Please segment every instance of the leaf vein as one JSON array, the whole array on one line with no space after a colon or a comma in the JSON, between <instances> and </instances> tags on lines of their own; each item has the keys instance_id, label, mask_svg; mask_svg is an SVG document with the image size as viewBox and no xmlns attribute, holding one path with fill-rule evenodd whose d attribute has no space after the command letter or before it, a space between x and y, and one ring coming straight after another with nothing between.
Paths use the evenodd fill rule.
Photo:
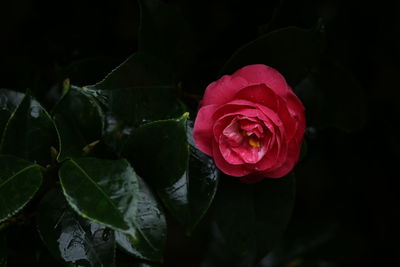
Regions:
<instances>
[{"instance_id":1,"label":"leaf vein","mask_svg":"<svg viewBox=\"0 0 400 267\"><path fill-rule=\"evenodd\" d=\"M6 179L3 183L0 184L0 188L2 187L9 182L14 178L24 172L32 168L37 167L39 166L37 165L33 164L31 165L26 167L16 173L10 177Z\"/></svg>"}]
</instances>

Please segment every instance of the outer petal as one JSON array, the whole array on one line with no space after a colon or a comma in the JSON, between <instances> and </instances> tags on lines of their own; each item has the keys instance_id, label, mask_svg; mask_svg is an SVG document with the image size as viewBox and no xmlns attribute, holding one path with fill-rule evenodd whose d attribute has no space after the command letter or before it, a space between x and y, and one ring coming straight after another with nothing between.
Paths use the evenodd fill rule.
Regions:
<instances>
[{"instance_id":1,"label":"outer petal","mask_svg":"<svg viewBox=\"0 0 400 267\"><path fill-rule=\"evenodd\" d=\"M287 97L287 103L288 109L292 117L295 119L296 123L296 130L295 137L298 143L302 143L301 142L303 138L306 125L306 121L304 111L305 113L305 109L303 105L297 96L292 92L289 93Z\"/></svg>"},{"instance_id":2,"label":"outer petal","mask_svg":"<svg viewBox=\"0 0 400 267\"><path fill-rule=\"evenodd\" d=\"M289 109L288 111L288 106L286 101L282 99L279 99L278 103L278 114L280 118L283 123L285 130L287 141L288 142L292 139L295 134L297 128L298 120L298 116L292 114Z\"/></svg>"},{"instance_id":3,"label":"outer petal","mask_svg":"<svg viewBox=\"0 0 400 267\"><path fill-rule=\"evenodd\" d=\"M277 110L278 98L282 98L279 96L271 89L264 84L258 84L254 85L248 86L237 92L235 96L234 95L234 99L239 100L245 100L263 105L273 110Z\"/></svg>"},{"instance_id":4,"label":"outer petal","mask_svg":"<svg viewBox=\"0 0 400 267\"><path fill-rule=\"evenodd\" d=\"M210 105L200 108L195 121L193 132L193 135L196 146L204 153L212 157L212 147L213 131L213 127L214 121L211 119L215 111L217 110L217 106L213 105Z\"/></svg>"},{"instance_id":5,"label":"outer petal","mask_svg":"<svg viewBox=\"0 0 400 267\"><path fill-rule=\"evenodd\" d=\"M268 170L276 164L278 155L278 146L276 142L270 149L264 157L264 158L254 165L253 167L255 171L264 171Z\"/></svg>"},{"instance_id":6,"label":"outer petal","mask_svg":"<svg viewBox=\"0 0 400 267\"><path fill-rule=\"evenodd\" d=\"M235 77L241 77L245 79L248 83L250 85L258 84L262 83L273 90L277 94L281 96L285 96L290 89L285 79L278 71L271 67L261 64L256 64L254 65L249 65L242 68L235 72L232 76Z\"/></svg>"},{"instance_id":7,"label":"outer petal","mask_svg":"<svg viewBox=\"0 0 400 267\"><path fill-rule=\"evenodd\" d=\"M206 88L203 99L201 103L202 106L209 105L221 105L226 103L233 99L233 96L240 90L248 85L246 80L239 76L234 76L224 75L218 80L212 83Z\"/></svg>"},{"instance_id":8,"label":"outer petal","mask_svg":"<svg viewBox=\"0 0 400 267\"><path fill-rule=\"evenodd\" d=\"M272 170L265 171L263 174L265 177L274 178L280 178L288 174L294 167L298 160L300 149L300 147L298 143L294 140L289 145L287 154L286 159L282 165L279 168Z\"/></svg>"},{"instance_id":9,"label":"outer petal","mask_svg":"<svg viewBox=\"0 0 400 267\"><path fill-rule=\"evenodd\" d=\"M264 84L265 86L269 88L275 93L281 96L286 96L290 89L286 82L285 78L276 70L274 68L260 64L246 66L240 69L231 75L224 75L218 80L212 83L207 87L201 104L202 106L214 104L219 105L226 103L232 100L235 94L242 89L249 86Z\"/></svg>"},{"instance_id":10,"label":"outer petal","mask_svg":"<svg viewBox=\"0 0 400 267\"><path fill-rule=\"evenodd\" d=\"M304 113L305 109L304 105L302 103L297 96L292 90L289 90L289 92L286 97L289 109L293 111L295 113Z\"/></svg>"}]
</instances>

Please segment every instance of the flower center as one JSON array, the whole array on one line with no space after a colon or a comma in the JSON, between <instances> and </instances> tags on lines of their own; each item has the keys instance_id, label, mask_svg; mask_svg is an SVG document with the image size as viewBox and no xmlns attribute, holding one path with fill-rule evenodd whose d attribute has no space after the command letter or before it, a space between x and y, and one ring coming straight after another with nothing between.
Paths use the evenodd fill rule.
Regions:
<instances>
[{"instance_id":1,"label":"flower center","mask_svg":"<svg viewBox=\"0 0 400 267\"><path fill-rule=\"evenodd\" d=\"M260 147L260 142L258 138L256 136L252 135L248 138L248 142L251 147L255 148L258 147L256 148Z\"/></svg>"},{"instance_id":2,"label":"flower center","mask_svg":"<svg viewBox=\"0 0 400 267\"><path fill-rule=\"evenodd\" d=\"M240 129L241 134L252 148L257 148L261 146L261 144L259 140L258 136L257 136L253 133L249 131L247 131Z\"/></svg>"}]
</instances>

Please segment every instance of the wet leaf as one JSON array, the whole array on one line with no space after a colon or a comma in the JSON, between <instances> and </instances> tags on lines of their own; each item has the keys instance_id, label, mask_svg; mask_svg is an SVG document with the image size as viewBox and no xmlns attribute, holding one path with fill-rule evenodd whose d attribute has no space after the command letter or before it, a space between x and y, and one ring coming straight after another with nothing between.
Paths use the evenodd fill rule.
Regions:
<instances>
[{"instance_id":1,"label":"wet leaf","mask_svg":"<svg viewBox=\"0 0 400 267\"><path fill-rule=\"evenodd\" d=\"M130 164L125 159L117 160L106 160L91 158L80 158L78 159L71 159L65 162L60 169L59 174L62 187L67 200L71 207L82 216L103 224L115 230L121 231L131 236L136 239L136 232L135 219L137 207L138 195L138 183L136 174Z\"/></svg>"},{"instance_id":2,"label":"wet leaf","mask_svg":"<svg viewBox=\"0 0 400 267\"><path fill-rule=\"evenodd\" d=\"M60 261L70 266L97 266L110 267L115 266L115 242L114 231L100 224L83 218L73 211L67 204L62 192L53 189L47 193L40 203L37 219L37 227L41 238L53 256Z\"/></svg>"},{"instance_id":3,"label":"wet leaf","mask_svg":"<svg viewBox=\"0 0 400 267\"><path fill-rule=\"evenodd\" d=\"M160 187L166 187L177 182L185 172L188 158L188 146L186 136L186 117L180 117L182 118L154 122L146 124L134 130L128 142L123 151L123 155L127 156L132 162L139 175L145 179ZM163 178L158 177L162 173ZM145 176L140 175L142 172ZM150 162L153 164L148 164Z\"/></svg>"},{"instance_id":4,"label":"wet leaf","mask_svg":"<svg viewBox=\"0 0 400 267\"><path fill-rule=\"evenodd\" d=\"M218 181L218 172L211 159L196 149L193 144L190 127L189 128L190 143L188 143L187 136L187 114L178 119L161 121L146 124L135 130L125 146L122 154L127 157L132 163L137 171L145 180L154 185L158 194L168 209L185 227L188 234L191 233L196 225L205 213L211 203L215 193ZM152 165L147 163L152 161Z\"/></svg>"},{"instance_id":5,"label":"wet leaf","mask_svg":"<svg viewBox=\"0 0 400 267\"><path fill-rule=\"evenodd\" d=\"M28 94L24 98L7 123L3 133L1 145L1 154L10 154L44 165L51 162L50 149L53 146L57 146L57 136L54 124L48 113L46 111L33 97Z\"/></svg>"},{"instance_id":6,"label":"wet leaf","mask_svg":"<svg viewBox=\"0 0 400 267\"><path fill-rule=\"evenodd\" d=\"M187 135L189 147L189 160L185 174L172 186L165 192L165 197L171 200L171 207L178 218L186 227L187 234L191 234L201 219L206 213L212 202L216 193L219 179L219 171L211 158L196 148L193 138L193 123L188 120L187 131ZM180 187L183 183L184 187Z\"/></svg>"},{"instance_id":7,"label":"wet leaf","mask_svg":"<svg viewBox=\"0 0 400 267\"><path fill-rule=\"evenodd\" d=\"M60 141L58 160L62 161L69 157L78 157L83 155L84 153L83 149L89 144L101 139L104 126L104 115L102 110L93 96L84 89L74 86L69 88L58 103L53 112L54 119L57 129Z\"/></svg>"},{"instance_id":8,"label":"wet leaf","mask_svg":"<svg viewBox=\"0 0 400 267\"><path fill-rule=\"evenodd\" d=\"M5 221L23 208L33 197L40 187L42 180L42 173L39 165L11 156L0 155L0 222Z\"/></svg>"},{"instance_id":9,"label":"wet leaf","mask_svg":"<svg viewBox=\"0 0 400 267\"><path fill-rule=\"evenodd\" d=\"M103 80L96 84L87 88L97 94L98 98L105 105L107 117L104 140L109 145L119 154L122 147L133 128L152 121L176 118L186 110L177 97L179 79L178 74L183 67L182 61L188 59L183 51L188 47L184 45L183 37L188 31L183 29L188 25L182 19L175 8L159 0L139 1L141 12L141 23L139 37L139 50L106 76Z\"/></svg>"},{"instance_id":10,"label":"wet leaf","mask_svg":"<svg viewBox=\"0 0 400 267\"><path fill-rule=\"evenodd\" d=\"M97 84L87 88L104 104L106 112L106 119L104 139L107 144L114 148L115 152L119 153L122 145L131 132L133 128L148 122L176 117L183 113L183 106L176 96L177 83L173 82L170 78L165 76L165 66L159 66L159 63L151 57L138 52L129 58L107 76L104 80Z\"/></svg>"},{"instance_id":11,"label":"wet leaf","mask_svg":"<svg viewBox=\"0 0 400 267\"><path fill-rule=\"evenodd\" d=\"M138 177L139 183L139 189L140 195L138 203L138 208L136 218L136 224L138 232L136 240L123 233L116 231L116 241L125 251L134 256L146 260L160 262L163 260L164 249L166 238L166 232L167 228L165 216L161 206L152 192L142 179Z\"/></svg>"}]
</instances>

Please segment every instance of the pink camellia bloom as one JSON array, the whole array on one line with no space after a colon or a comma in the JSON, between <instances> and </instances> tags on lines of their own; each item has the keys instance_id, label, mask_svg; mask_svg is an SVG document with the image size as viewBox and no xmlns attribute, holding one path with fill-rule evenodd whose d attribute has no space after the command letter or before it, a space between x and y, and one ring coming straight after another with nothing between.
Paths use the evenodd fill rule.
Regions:
<instances>
[{"instance_id":1,"label":"pink camellia bloom","mask_svg":"<svg viewBox=\"0 0 400 267\"><path fill-rule=\"evenodd\" d=\"M243 67L231 75L225 75L207 87L195 122L193 135L196 144L199 149L213 158L218 168L227 175L239 177L245 182L252 183L265 178L279 178L284 176L292 170L298 160L305 129L304 107L280 73L271 67L264 65L258 64Z\"/></svg>"}]
</instances>

